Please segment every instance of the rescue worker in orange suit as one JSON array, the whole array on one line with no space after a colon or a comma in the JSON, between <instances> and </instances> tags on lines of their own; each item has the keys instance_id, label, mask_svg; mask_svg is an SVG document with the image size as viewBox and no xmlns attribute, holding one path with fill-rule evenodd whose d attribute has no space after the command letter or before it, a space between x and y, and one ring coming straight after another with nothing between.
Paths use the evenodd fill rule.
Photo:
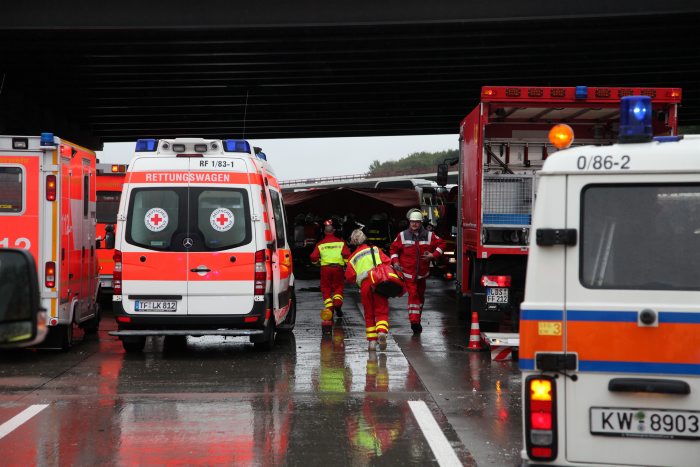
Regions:
<instances>
[{"instance_id":1,"label":"rescue worker in orange suit","mask_svg":"<svg viewBox=\"0 0 700 467\"><path fill-rule=\"evenodd\" d=\"M342 312L344 284L344 270L346 261L350 256L350 251L346 243L335 235L332 219L327 219L324 223L325 237L316 244L310 256L311 261L315 264L320 263L320 287L324 301L324 308L321 314L323 331L329 332L332 328L333 313L342 318Z\"/></svg>"},{"instance_id":2,"label":"rescue worker in orange suit","mask_svg":"<svg viewBox=\"0 0 700 467\"><path fill-rule=\"evenodd\" d=\"M445 242L433 232L426 230L423 226L423 215L419 209L413 209L408 212L409 228L399 233L390 246L390 252L392 265L395 269L403 272L405 278L408 295L408 310L410 325L415 335L422 332L421 316L425 298L426 280L429 274L430 261L437 258L444 252Z\"/></svg>"},{"instance_id":3,"label":"rescue worker in orange suit","mask_svg":"<svg viewBox=\"0 0 700 467\"><path fill-rule=\"evenodd\" d=\"M348 265L344 276L348 282L354 282L359 286L362 305L364 309L366 326L366 335L368 342L368 351L375 351L379 341L379 350L385 350L387 345L387 336L389 329L388 317L389 311L388 299L378 294L373 291L368 277L370 270L374 268L376 264L384 263L389 264L391 259L377 247L371 247L366 244L367 237L361 230L355 229L350 236L350 244L357 247L348 260Z\"/></svg>"}]
</instances>

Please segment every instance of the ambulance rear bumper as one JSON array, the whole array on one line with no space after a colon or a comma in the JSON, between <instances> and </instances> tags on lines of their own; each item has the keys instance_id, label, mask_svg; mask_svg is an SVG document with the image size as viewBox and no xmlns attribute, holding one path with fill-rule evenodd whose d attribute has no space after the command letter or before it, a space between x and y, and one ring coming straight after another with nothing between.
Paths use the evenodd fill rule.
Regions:
<instances>
[{"instance_id":1,"label":"ambulance rear bumper","mask_svg":"<svg viewBox=\"0 0 700 467\"><path fill-rule=\"evenodd\" d=\"M126 336L188 336L197 337L213 335L220 336L244 336L246 337L263 335L265 330L259 329L219 329L213 330L189 329L179 329L177 330L169 329L167 330L128 330L112 331L108 332L108 335L125 337Z\"/></svg>"}]
</instances>

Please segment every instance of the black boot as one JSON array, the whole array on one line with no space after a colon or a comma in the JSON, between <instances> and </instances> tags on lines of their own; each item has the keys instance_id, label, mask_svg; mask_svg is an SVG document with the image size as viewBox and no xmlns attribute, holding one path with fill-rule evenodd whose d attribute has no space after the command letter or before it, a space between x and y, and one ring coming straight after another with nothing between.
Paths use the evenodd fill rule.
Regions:
<instances>
[{"instance_id":1,"label":"black boot","mask_svg":"<svg viewBox=\"0 0 700 467\"><path fill-rule=\"evenodd\" d=\"M342 307L336 307L335 310L335 316L342 319L343 315Z\"/></svg>"},{"instance_id":2,"label":"black boot","mask_svg":"<svg viewBox=\"0 0 700 467\"><path fill-rule=\"evenodd\" d=\"M414 334L421 334L422 332L422 325L419 323L412 323L411 326L411 328Z\"/></svg>"}]
</instances>

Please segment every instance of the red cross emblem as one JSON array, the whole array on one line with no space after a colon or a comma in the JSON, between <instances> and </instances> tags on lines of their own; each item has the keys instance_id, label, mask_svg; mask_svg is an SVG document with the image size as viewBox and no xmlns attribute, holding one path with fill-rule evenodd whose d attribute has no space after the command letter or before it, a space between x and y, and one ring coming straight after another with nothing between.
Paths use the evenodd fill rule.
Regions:
<instances>
[{"instance_id":1,"label":"red cross emblem","mask_svg":"<svg viewBox=\"0 0 700 467\"><path fill-rule=\"evenodd\" d=\"M156 213L150 220L154 225L158 226L159 223L163 221L163 219Z\"/></svg>"},{"instance_id":2,"label":"red cross emblem","mask_svg":"<svg viewBox=\"0 0 700 467\"><path fill-rule=\"evenodd\" d=\"M224 226L227 221L229 220L222 212L219 217L215 220L222 226Z\"/></svg>"}]
</instances>

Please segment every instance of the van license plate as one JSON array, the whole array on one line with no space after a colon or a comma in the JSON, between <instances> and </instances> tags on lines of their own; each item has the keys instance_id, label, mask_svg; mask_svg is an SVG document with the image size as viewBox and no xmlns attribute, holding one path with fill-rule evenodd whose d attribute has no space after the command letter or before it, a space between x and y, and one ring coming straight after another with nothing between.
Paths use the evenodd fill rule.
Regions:
<instances>
[{"instance_id":1,"label":"van license plate","mask_svg":"<svg viewBox=\"0 0 700 467\"><path fill-rule=\"evenodd\" d=\"M508 288L487 288L486 301L488 303L508 303L508 292L509 292Z\"/></svg>"},{"instance_id":2,"label":"van license plate","mask_svg":"<svg viewBox=\"0 0 700 467\"><path fill-rule=\"evenodd\" d=\"M136 300L135 303L135 311L176 311L177 307L177 301L148 301Z\"/></svg>"},{"instance_id":3,"label":"van license plate","mask_svg":"<svg viewBox=\"0 0 700 467\"><path fill-rule=\"evenodd\" d=\"M590 412L590 434L600 435L630 437L680 439L700 439L700 411L682 411L651 409L627 408L613 408L591 407Z\"/></svg>"}]
</instances>

